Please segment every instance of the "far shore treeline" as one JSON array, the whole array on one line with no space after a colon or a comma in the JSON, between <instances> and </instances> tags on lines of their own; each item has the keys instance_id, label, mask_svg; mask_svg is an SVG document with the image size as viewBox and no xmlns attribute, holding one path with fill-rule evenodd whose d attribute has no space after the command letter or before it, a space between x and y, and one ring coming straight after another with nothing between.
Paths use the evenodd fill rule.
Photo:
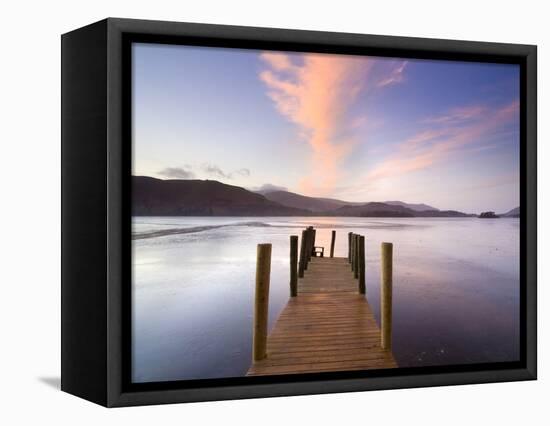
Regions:
<instances>
[{"instance_id":1,"label":"far shore treeline","mask_svg":"<svg viewBox=\"0 0 550 426\"><path fill-rule=\"evenodd\" d=\"M145 176L132 176L132 216L329 216L352 217L476 217L477 214L448 210L440 210L425 204L411 204L399 201L371 202L358 203L326 198L309 197L281 190L258 193L236 186L225 184L215 180L163 180ZM519 217L519 207L496 217Z\"/></svg>"}]
</instances>

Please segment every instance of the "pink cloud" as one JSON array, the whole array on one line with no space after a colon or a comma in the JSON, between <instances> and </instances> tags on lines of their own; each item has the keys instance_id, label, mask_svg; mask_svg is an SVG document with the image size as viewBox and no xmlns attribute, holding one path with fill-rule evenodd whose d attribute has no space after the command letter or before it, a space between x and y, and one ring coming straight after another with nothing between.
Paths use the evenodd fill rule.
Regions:
<instances>
[{"instance_id":1,"label":"pink cloud","mask_svg":"<svg viewBox=\"0 0 550 426\"><path fill-rule=\"evenodd\" d=\"M377 87L383 87L395 84L400 83L404 80L404 71L408 63L407 61L403 61L397 63L389 73L389 74L381 79L376 83Z\"/></svg>"},{"instance_id":2,"label":"pink cloud","mask_svg":"<svg viewBox=\"0 0 550 426\"><path fill-rule=\"evenodd\" d=\"M261 54L262 60L269 64L274 70L279 71L291 70L294 66L289 56L286 54L278 52L265 52Z\"/></svg>"},{"instance_id":3,"label":"pink cloud","mask_svg":"<svg viewBox=\"0 0 550 426\"><path fill-rule=\"evenodd\" d=\"M434 124L458 124L462 122L470 120L483 118L487 112L487 108L485 106L475 105L470 106L462 107L452 109L448 114L432 117L427 118L424 122Z\"/></svg>"},{"instance_id":4,"label":"pink cloud","mask_svg":"<svg viewBox=\"0 0 550 426\"><path fill-rule=\"evenodd\" d=\"M390 61L358 56L331 55L325 54L289 54L277 52L265 52L259 55L265 66L258 76L267 88L267 94L273 102L278 112L299 127L298 135L309 144L313 154L311 160L308 173L299 183L300 191L313 195L330 195L339 185L345 174L341 169L343 163L353 151L358 142L353 133L361 129L363 136L371 127L380 125L380 121L372 120L366 115L354 116L349 112L360 94L372 88L377 90L403 81L407 61Z\"/></svg>"},{"instance_id":5,"label":"pink cloud","mask_svg":"<svg viewBox=\"0 0 550 426\"><path fill-rule=\"evenodd\" d=\"M260 78L268 88L268 94L281 114L300 127L299 133L305 137L313 152L310 174L300 182L301 190L310 194L322 195L330 193L342 175L339 168L343 160L350 154L356 141L353 137L345 136L358 123L348 118L350 108L355 102L364 85L372 63L367 58L337 55L313 54L301 55L293 60L289 55L278 53L262 53L261 58L269 68L260 72Z\"/></svg>"},{"instance_id":6,"label":"pink cloud","mask_svg":"<svg viewBox=\"0 0 550 426\"><path fill-rule=\"evenodd\" d=\"M366 184L370 185L379 180L426 169L448 158L451 154L457 155L459 150L478 142L483 138L499 130L502 125L519 118L519 101L515 101L500 108L493 110L483 107L456 109L434 121L439 127L428 129L417 134L401 143L396 153L387 158L370 171L366 177Z\"/></svg>"}]
</instances>

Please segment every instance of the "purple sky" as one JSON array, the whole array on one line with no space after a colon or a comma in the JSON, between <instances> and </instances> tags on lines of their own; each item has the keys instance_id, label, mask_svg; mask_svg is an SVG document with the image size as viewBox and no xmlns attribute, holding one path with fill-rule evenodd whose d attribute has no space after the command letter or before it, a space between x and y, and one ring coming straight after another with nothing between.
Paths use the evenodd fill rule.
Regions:
<instances>
[{"instance_id":1,"label":"purple sky","mask_svg":"<svg viewBox=\"0 0 550 426\"><path fill-rule=\"evenodd\" d=\"M212 179L252 189L271 185L306 195L329 197L353 201L374 201L395 200L426 203L442 209L454 209L474 213L486 210L504 212L519 205L519 66L510 65L277 52L144 44L135 44L133 48L133 135L134 151L133 174L163 178Z\"/></svg>"}]
</instances>

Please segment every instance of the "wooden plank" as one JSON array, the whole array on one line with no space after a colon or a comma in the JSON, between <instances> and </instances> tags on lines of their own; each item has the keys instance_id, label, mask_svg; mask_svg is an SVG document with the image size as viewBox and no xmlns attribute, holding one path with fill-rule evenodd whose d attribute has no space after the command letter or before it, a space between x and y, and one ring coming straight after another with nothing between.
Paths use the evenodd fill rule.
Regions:
<instances>
[{"instance_id":1,"label":"wooden plank","mask_svg":"<svg viewBox=\"0 0 550 426\"><path fill-rule=\"evenodd\" d=\"M300 374L317 372L340 371L357 370L380 369L395 368L396 366L392 359L365 360L355 361L332 362L318 363L310 363L278 366L268 365L262 366L257 363L251 367L248 373L249 376L256 375L293 374Z\"/></svg>"},{"instance_id":2,"label":"wooden plank","mask_svg":"<svg viewBox=\"0 0 550 426\"><path fill-rule=\"evenodd\" d=\"M370 307L364 295L358 293L358 284L346 258L318 258L312 257L304 276L298 280L298 296L290 299L267 339L267 357L252 364L247 375L296 374L319 372L394 368L398 366L391 352L380 347L381 333Z\"/></svg>"}]
</instances>

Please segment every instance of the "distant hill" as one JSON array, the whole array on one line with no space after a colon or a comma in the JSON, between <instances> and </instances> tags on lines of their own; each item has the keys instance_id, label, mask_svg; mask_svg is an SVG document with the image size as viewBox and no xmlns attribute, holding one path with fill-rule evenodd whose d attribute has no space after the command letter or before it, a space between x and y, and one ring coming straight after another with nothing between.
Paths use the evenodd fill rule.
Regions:
<instances>
[{"instance_id":1,"label":"distant hill","mask_svg":"<svg viewBox=\"0 0 550 426\"><path fill-rule=\"evenodd\" d=\"M356 206L345 206L340 208L335 211L331 212L333 215L342 216L376 217L470 217L471 215L456 211L449 210L445 211L436 210L416 211L410 208L399 205L376 202L372 202Z\"/></svg>"},{"instance_id":2,"label":"distant hill","mask_svg":"<svg viewBox=\"0 0 550 426\"><path fill-rule=\"evenodd\" d=\"M291 192L278 190L276 191L262 191L261 194L271 200L289 207L311 210L313 212L328 212L346 206L355 206L367 204L366 202L350 202L336 199L305 196ZM405 207L415 211L438 211L438 209L425 204L412 204L399 201L386 201L380 204L399 206Z\"/></svg>"},{"instance_id":3,"label":"distant hill","mask_svg":"<svg viewBox=\"0 0 550 426\"><path fill-rule=\"evenodd\" d=\"M313 215L324 216L375 217L467 217L472 215L450 210L441 211L424 204L409 204L399 201L385 202L353 203L335 199L310 197L286 191L274 191L262 195L237 186L229 185L213 180L165 180L144 176L132 176L132 214L136 216L309 216Z\"/></svg>"},{"instance_id":4,"label":"distant hill","mask_svg":"<svg viewBox=\"0 0 550 426\"><path fill-rule=\"evenodd\" d=\"M352 205L352 203L334 199L326 198L309 197L287 191L274 191L262 194L268 199L281 204L290 207L309 210L313 212L321 212L330 211L346 205Z\"/></svg>"},{"instance_id":5,"label":"distant hill","mask_svg":"<svg viewBox=\"0 0 550 426\"><path fill-rule=\"evenodd\" d=\"M520 217L520 207L517 207L503 214L501 214L498 216L505 217L512 217L516 218Z\"/></svg>"},{"instance_id":6,"label":"distant hill","mask_svg":"<svg viewBox=\"0 0 550 426\"><path fill-rule=\"evenodd\" d=\"M293 216L310 215L310 211L288 207L267 199L263 196L246 190L240 187L224 184L220 182L211 180L164 180L143 176L132 176L132 214L136 216L271 216Z\"/></svg>"},{"instance_id":7,"label":"distant hill","mask_svg":"<svg viewBox=\"0 0 550 426\"><path fill-rule=\"evenodd\" d=\"M347 216L370 217L415 217L415 211L405 207L397 205L391 205L379 202L371 202L355 206L344 206L339 208L331 213L336 216Z\"/></svg>"},{"instance_id":8,"label":"distant hill","mask_svg":"<svg viewBox=\"0 0 550 426\"><path fill-rule=\"evenodd\" d=\"M415 217L476 217L476 214L469 214L454 210L428 210L426 211L415 212Z\"/></svg>"},{"instance_id":9,"label":"distant hill","mask_svg":"<svg viewBox=\"0 0 550 426\"><path fill-rule=\"evenodd\" d=\"M400 201L384 201L384 204L395 205L397 205L405 207L411 209L415 211L438 211L440 210L436 208L425 204L420 203L420 204L407 203Z\"/></svg>"}]
</instances>

